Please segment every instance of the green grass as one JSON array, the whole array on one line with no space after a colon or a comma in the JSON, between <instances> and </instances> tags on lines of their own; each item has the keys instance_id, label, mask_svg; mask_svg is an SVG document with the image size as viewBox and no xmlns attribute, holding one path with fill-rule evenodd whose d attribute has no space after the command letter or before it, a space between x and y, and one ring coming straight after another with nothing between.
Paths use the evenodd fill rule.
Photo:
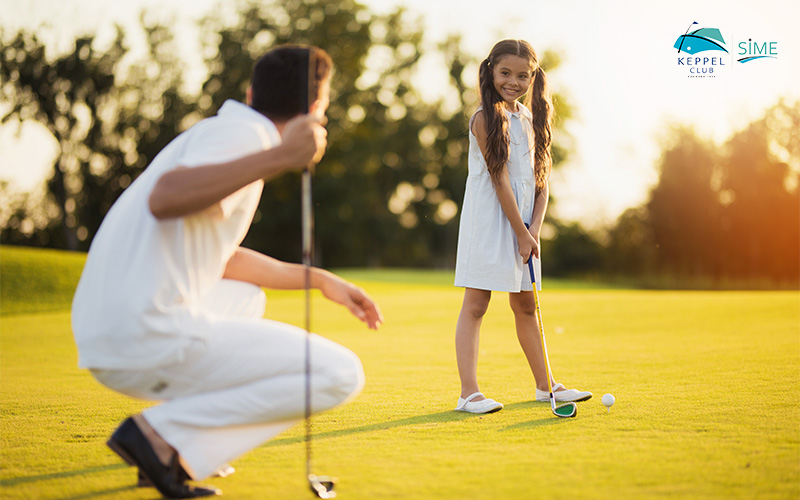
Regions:
<instances>
[{"instance_id":1,"label":"green grass","mask_svg":"<svg viewBox=\"0 0 800 500\"><path fill-rule=\"evenodd\" d=\"M68 310L86 258L84 253L49 250L35 250L21 247L7 246L0 246L0 315L37 312Z\"/></svg>"},{"instance_id":2,"label":"green grass","mask_svg":"<svg viewBox=\"0 0 800 500\"><path fill-rule=\"evenodd\" d=\"M800 495L800 292L671 292L581 288L574 283L551 282L541 295L551 361L559 381L594 392L594 399L578 404L578 417L566 420L552 417L548 404L532 402L533 384L515 337L506 294L496 294L483 325L479 374L484 393L506 404L504 411L484 417L452 412L459 392L452 335L462 296L448 273L343 270L382 304L387 322L379 333L367 331L344 311L315 296L314 329L354 350L362 358L368 385L352 403L314 418L314 470L340 477L340 499L423 499L634 498L797 499ZM4 296L0 321L0 499L155 499L155 491L134 489L134 473L103 445L119 421L148 404L112 393L76 367L76 353L69 327L68 299L52 306L26 302L24 289ZM213 481L231 499L312 498L303 479L305 464L302 424L234 461L236 475ZM303 304L301 292L269 293L268 317L301 325ZM47 253L50 266L81 269L70 254ZM607 412L598 399L607 391L616 395L617 403ZM41 276L17 278L30 289L40 285ZM19 312L7 313L6 300L18 301ZM6 266L7 247L2 248L2 266Z\"/></svg>"}]
</instances>

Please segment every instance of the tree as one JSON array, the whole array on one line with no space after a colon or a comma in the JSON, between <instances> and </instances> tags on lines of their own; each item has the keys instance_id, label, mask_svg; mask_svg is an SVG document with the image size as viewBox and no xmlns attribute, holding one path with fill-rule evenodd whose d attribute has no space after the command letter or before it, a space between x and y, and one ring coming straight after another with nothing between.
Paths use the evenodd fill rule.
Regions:
<instances>
[{"instance_id":1,"label":"tree","mask_svg":"<svg viewBox=\"0 0 800 500\"><path fill-rule=\"evenodd\" d=\"M658 247L657 258L658 271L671 273L686 277L705 275L718 276L720 272L717 259L720 236L720 210L719 197L713 185L720 158L714 146L700 139L688 128L679 127L672 131L671 142L661 157L659 182L652 190L647 204L648 218L655 243Z\"/></svg>"},{"instance_id":2,"label":"tree","mask_svg":"<svg viewBox=\"0 0 800 500\"><path fill-rule=\"evenodd\" d=\"M800 191L798 187L800 149L796 131L800 128L800 102L791 106L781 101L765 113L763 118L752 123L729 139L724 147L725 157L719 191L723 201L722 222L725 232L720 254L729 275L767 280L774 282L797 283L800 278ZM794 168L788 162L794 162Z\"/></svg>"},{"instance_id":3,"label":"tree","mask_svg":"<svg viewBox=\"0 0 800 500\"><path fill-rule=\"evenodd\" d=\"M800 124L800 102L790 105L782 101L767 111L763 117L736 133L720 148L700 138L684 126L673 129L661 158L659 179L645 206L626 211L609 233L608 268L614 272L626 274L654 272L674 279L701 282L710 280L720 286L728 284L758 286L797 286L800 282L800 190L797 185L800 172L800 141L796 132Z\"/></svg>"},{"instance_id":4,"label":"tree","mask_svg":"<svg viewBox=\"0 0 800 500\"><path fill-rule=\"evenodd\" d=\"M126 53L120 32L113 53L102 59L90 38L82 39L80 50L89 55L75 58L82 68L94 68L106 78L107 88L96 89L84 133L63 140L60 162L67 162L66 174L48 185L61 215L52 217L73 237L71 243L55 237L52 228L39 228L47 246L86 248L101 220L117 197L168 141L200 118L214 114L226 99L243 100L253 61L268 48L283 43L309 43L329 51L335 62L327 154L314 173L317 264L326 266L385 265L452 267L455 259L458 219L467 169L467 119L477 105L477 95L464 81L464 71L476 62L460 50L460 40L453 36L438 47L450 74L450 90L461 104L455 111L445 111L444 100L425 102L412 82L426 47L420 23L402 9L377 17L355 1L278 0L240 4L237 21L226 25L218 17L205 20L202 27L209 74L198 97L184 96L179 91L183 66L172 54L176 52L168 30L158 26L144 26L150 50L146 59L133 65L123 79L119 61ZM268 182L246 244L287 261L300 259L299 175L289 174ZM38 77L22 81L16 76L3 88L20 109L10 116L24 119L53 99L37 91ZM82 99L68 95L65 119L81 115ZM39 50L37 66L58 66L44 56L44 47L36 42L24 51ZM558 56L547 51L541 59L548 70L558 64ZM19 222L3 229L3 242L19 234ZM567 118L570 111L562 99L556 99L558 117ZM9 73L16 75L17 53L7 52ZM68 71L48 74L48 81L72 80ZM566 150L555 145L554 158L556 164L564 158ZM36 116L43 123L59 122L59 116ZM25 217L26 210L20 209L14 217ZM21 32L22 39L36 39ZM80 153L69 159L72 150Z\"/></svg>"},{"instance_id":5,"label":"tree","mask_svg":"<svg viewBox=\"0 0 800 500\"><path fill-rule=\"evenodd\" d=\"M2 229L2 242L30 244L69 249L87 249L104 216L116 199L163 147L185 127L185 119L192 108L179 93L182 71L169 30L161 26L144 26L149 49L149 58L131 65L124 80L119 77L121 63L127 52L122 31L118 29L116 37L110 47L101 52L95 47L93 37L78 38L71 52L51 60L36 36L22 31L0 49L4 99L12 103L12 109L3 117L3 121L33 119L44 125L58 141L61 151L47 186L48 195L43 206L30 207L25 198L17 203L10 219ZM26 221L36 221L35 231L30 236L20 229Z\"/></svg>"},{"instance_id":6,"label":"tree","mask_svg":"<svg viewBox=\"0 0 800 500\"><path fill-rule=\"evenodd\" d=\"M608 232L608 242L605 249L606 258L603 267L605 272L618 276L645 276L653 273L657 249L649 220L646 207L642 206L628 209L620 215L613 227Z\"/></svg>"},{"instance_id":7,"label":"tree","mask_svg":"<svg viewBox=\"0 0 800 500\"><path fill-rule=\"evenodd\" d=\"M587 231L577 222L563 223L554 219L551 223L556 231L556 236L551 240L542 242L542 256L546 262L547 274L555 276L579 276L599 271L602 265L603 251L602 246L596 237Z\"/></svg>"},{"instance_id":8,"label":"tree","mask_svg":"<svg viewBox=\"0 0 800 500\"><path fill-rule=\"evenodd\" d=\"M82 175L88 168L93 150L84 142L97 125L98 110L114 91L114 70L125 52L120 32L109 49L101 55L94 50L91 37L78 38L73 51L52 61L48 60L45 48L34 35L20 31L13 40L0 48L0 74L4 83L0 89L4 100L11 102L12 108L2 119L3 124L12 118L21 121L28 119L36 120L47 128L59 144L61 152L47 186L51 196L46 202L54 213L44 228L37 228L42 232L46 232L45 243L61 248L78 249L78 240L87 238L88 234L81 230L75 215L77 207L74 197L84 189ZM18 210L14 217L25 217Z\"/></svg>"},{"instance_id":9,"label":"tree","mask_svg":"<svg viewBox=\"0 0 800 500\"><path fill-rule=\"evenodd\" d=\"M329 148L314 177L317 263L327 266L386 265L453 267L457 241L458 211L462 202L466 173L468 112L476 106L476 93L464 83L463 70L474 61L460 52L458 36L449 38L438 47L449 69L451 90L462 104L457 112L443 112L443 102L426 103L411 81L424 50L421 23L409 21L403 8L385 16L370 15L363 6L348 0L333 4L320 0L296 1L253 4L243 11L235 27L220 26L215 20L205 26L208 31L218 33L216 56L208 62L210 73L201 102L209 103L206 111L213 114L226 98L242 99L250 64L265 48L282 43L306 43L320 46L331 54L336 66L329 117ZM286 260L299 259L299 175L288 175L267 184L259 210L260 215L244 243ZM549 53L546 59L557 65L557 58ZM555 159L564 158L561 149Z\"/></svg>"}]
</instances>

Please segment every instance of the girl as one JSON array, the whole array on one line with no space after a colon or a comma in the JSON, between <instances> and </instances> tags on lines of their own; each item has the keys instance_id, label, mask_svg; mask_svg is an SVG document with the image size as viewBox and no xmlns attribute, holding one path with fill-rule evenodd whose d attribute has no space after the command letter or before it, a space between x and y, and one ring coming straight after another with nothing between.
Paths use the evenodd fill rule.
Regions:
<instances>
[{"instance_id":1,"label":"girl","mask_svg":"<svg viewBox=\"0 0 800 500\"><path fill-rule=\"evenodd\" d=\"M469 172L460 222L455 281L456 286L465 287L464 298L456 329L456 353L462 391L455 410L473 413L491 413L504 408L501 403L484 397L477 387L477 362L480 326L493 290L509 292L509 302L515 317L517 335L536 381L536 400L549 401L548 385L527 260L533 257L537 276L541 276L539 237L549 197L548 181L551 164L550 150L552 109L546 77L530 44L522 40L503 40L495 45L478 70L481 105L470 121ZM556 401L585 401L593 394L565 387L552 381ZM517 101L524 96L524 107Z\"/></svg>"}]
</instances>

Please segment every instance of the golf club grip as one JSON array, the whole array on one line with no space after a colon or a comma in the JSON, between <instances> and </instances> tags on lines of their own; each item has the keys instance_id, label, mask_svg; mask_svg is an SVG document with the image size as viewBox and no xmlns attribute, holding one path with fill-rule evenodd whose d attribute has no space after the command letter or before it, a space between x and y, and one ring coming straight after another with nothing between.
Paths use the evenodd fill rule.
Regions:
<instances>
[{"instance_id":1,"label":"golf club grip","mask_svg":"<svg viewBox=\"0 0 800 500\"><path fill-rule=\"evenodd\" d=\"M536 285L535 274L533 266L533 256L532 254L529 258L528 262L528 266L531 278L532 283L535 288Z\"/></svg>"}]
</instances>

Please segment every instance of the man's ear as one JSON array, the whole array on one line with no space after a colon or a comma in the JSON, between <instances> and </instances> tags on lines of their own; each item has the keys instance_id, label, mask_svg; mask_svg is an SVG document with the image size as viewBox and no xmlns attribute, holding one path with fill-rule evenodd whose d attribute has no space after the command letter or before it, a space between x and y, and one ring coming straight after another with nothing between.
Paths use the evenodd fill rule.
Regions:
<instances>
[{"instance_id":1,"label":"man's ear","mask_svg":"<svg viewBox=\"0 0 800 500\"><path fill-rule=\"evenodd\" d=\"M252 86L248 86L247 90L246 91L246 103L248 106L252 104Z\"/></svg>"},{"instance_id":2,"label":"man's ear","mask_svg":"<svg viewBox=\"0 0 800 500\"><path fill-rule=\"evenodd\" d=\"M308 114L313 115L314 115L318 112L320 104L319 100L314 100L309 106L309 110Z\"/></svg>"},{"instance_id":3,"label":"man's ear","mask_svg":"<svg viewBox=\"0 0 800 500\"><path fill-rule=\"evenodd\" d=\"M316 100L312 102L309 108L309 115L316 117L323 126L327 124L328 120L325 114L325 110L322 109L320 100Z\"/></svg>"}]
</instances>

